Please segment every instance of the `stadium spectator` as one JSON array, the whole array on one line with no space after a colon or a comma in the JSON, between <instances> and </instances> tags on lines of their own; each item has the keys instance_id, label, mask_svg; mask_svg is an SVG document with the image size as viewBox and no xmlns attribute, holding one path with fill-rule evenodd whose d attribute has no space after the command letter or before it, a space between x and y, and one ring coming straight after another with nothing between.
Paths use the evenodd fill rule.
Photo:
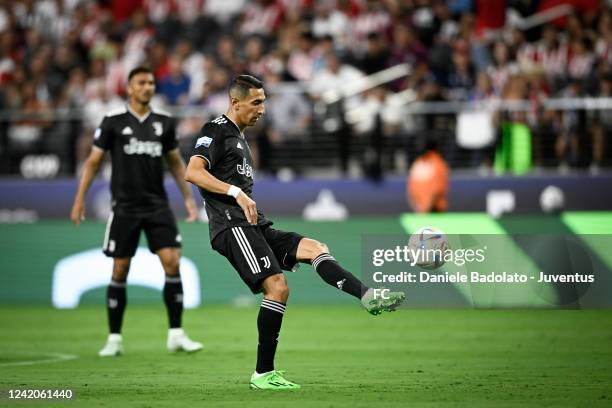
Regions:
<instances>
[{"instance_id":1,"label":"stadium spectator","mask_svg":"<svg viewBox=\"0 0 612 408\"><path fill-rule=\"evenodd\" d=\"M579 165L581 158L581 148L584 143L585 135L585 128L586 112L581 109L562 110L559 115L557 137L555 148L556 154L559 161L559 170L564 173L568 171L570 165ZM582 81L578 78L573 78L563 92L563 96L570 98L580 95L582 90Z\"/></svg>"},{"instance_id":2,"label":"stadium spectator","mask_svg":"<svg viewBox=\"0 0 612 408\"><path fill-rule=\"evenodd\" d=\"M239 67L238 53L238 49L235 38L229 35L223 35L217 43L214 56L216 60L217 64L228 70L233 71Z\"/></svg>"},{"instance_id":3,"label":"stadium spectator","mask_svg":"<svg viewBox=\"0 0 612 408\"><path fill-rule=\"evenodd\" d=\"M169 105L184 105L188 103L191 83L190 77L185 74L182 67L181 62L177 56L169 57L168 66L169 71L167 76L159 81L159 93L165 97L166 101Z\"/></svg>"},{"instance_id":4,"label":"stadium spectator","mask_svg":"<svg viewBox=\"0 0 612 408\"><path fill-rule=\"evenodd\" d=\"M239 15L241 10L245 7L246 0L206 0L205 5L205 14L210 16L216 20L219 25L224 25L229 23Z\"/></svg>"},{"instance_id":5,"label":"stadium spectator","mask_svg":"<svg viewBox=\"0 0 612 408\"><path fill-rule=\"evenodd\" d=\"M475 84L475 74L471 63L469 54L466 49L457 49L453 52L452 59L452 64L447 79L447 85L449 89L449 99L460 100L464 100L468 98L469 93L473 88Z\"/></svg>"},{"instance_id":6,"label":"stadium spectator","mask_svg":"<svg viewBox=\"0 0 612 408\"><path fill-rule=\"evenodd\" d=\"M557 89L564 79L568 60L569 52L567 44L565 40L560 39L557 29L554 25L548 25L542 29L542 39L534 43L527 43L518 49L517 54L517 61L523 71L528 71L540 69L544 71L551 86Z\"/></svg>"},{"instance_id":7,"label":"stadium spectator","mask_svg":"<svg viewBox=\"0 0 612 408\"><path fill-rule=\"evenodd\" d=\"M132 15L130 28L128 33L125 38L124 53L124 57L128 66L135 66L140 64L144 60L146 47L153 38L153 29L149 25L144 11L139 9Z\"/></svg>"},{"instance_id":8,"label":"stadium spectator","mask_svg":"<svg viewBox=\"0 0 612 408\"><path fill-rule=\"evenodd\" d=\"M348 16L342 11L336 8L336 0L325 0L316 2L314 9L314 17L311 24L311 31L316 38L320 38L330 36L339 49L344 49L349 47L349 41L351 30L351 25Z\"/></svg>"},{"instance_id":9,"label":"stadium spectator","mask_svg":"<svg viewBox=\"0 0 612 408\"><path fill-rule=\"evenodd\" d=\"M298 43L289 56L287 68L289 73L298 81L308 81L312 79L314 71L314 66L317 55L314 38L310 31L307 31L300 33Z\"/></svg>"},{"instance_id":10,"label":"stadium spectator","mask_svg":"<svg viewBox=\"0 0 612 408\"><path fill-rule=\"evenodd\" d=\"M499 41L494 44L493 51L493 64L489 69L489 74L492 79L494 88L498 94L502 94L510 77L520 74L518 64L511 59L510 50L508 46L503 42Z\"/></svg>"},{"instance_id":11,"label":"stadium spectator","mask_svg":"<svg viewBox=\"0 0 612 408\"><path fill-rule=\"evenodd\" d=\"M422 45L412 29L403 24L399 23L393 27L393 34L391 51L389 60L387 64L388 66L392 66L403 63L410 64L413 68L421 64L425 64L427 59L427 52L424 46Z\"/></svg>"},{"instance_id":12,"label":"stadium spectator","mask_svg":"<svg viewBox=\"0 0 612 408\"><path fill-rule=\"evenodd\" d=\"M265 82L270 91L269 91L266 102L266 114L269 128L270 142L276 145L283 143L301 141L306 137L311 118L311 109L309 104L302 94L294 92L285 94L278 88L281 78L279 74L271 73L265 76Z\"/></svg>"},{"instance_id":13,"label":"stadium spectator","mask_svg":"<svg viewBox=\"0 0 612 408\"><path fill-rule=\"evenodd\" d=\"M310 84L309 93L316 99L320 98L325 91L339 91L345 86L363 78L363 73L356 68L348 64L342 62L336 53L332 51L325 54L325 68L314 75ZM347 102L347 110L359 103L360 97L352 97Z\"/></svg>"},{"instance_id":14,"label":"stadium spectator","mask_svg":"<svg viewBox=\"0 0 612 408\"><path fill-rule=\"evenodd\" d=\"M354 51L361 52L365 49L367 36L371 33L376 32L382 35L386 34L392 23L390 15L383 2L375 0L365 0L365 5L364 9L352 18L351 24L353 37L352 40Z\"/></svg>"},{"instance_id":15,"label":"stadium spectator","mask_svg":"<svg viewBox=\"0 0 612 408\"><path fill-rule=\"evenodd\" d=\"M248 39L244 47L246 70L251 74L258 77L263 77L267 72L266 62L264 58L265 54L265 45L261 38L255 36Z\"/></svg>"},{"instance_id":16,"label":"stadium spectator","mask_svg":"<svg viewBox=\"0 0 612 408\"><path fill-rule=\"evenodd\" d=\"M230 76L229 72L225 69L221 67L213 67L210 72L210 79L206 82L204 86L203 99L205 111L214 116L220 114L224 111L226 103L226 89Z\"/></svg>"},{"instance_id":17,"label":"stadium spectator","mask_svg":"<svg viewBox=\"0 0 612 408\"><path fill-rule=\"evenodd\" d=\"M278 29L282 22L283 12L283 8L280 1L272 0L256 0L249 3L244 11L240 29L241 35L251 35L255 34L270 38Z\"/></svg>"},{"instance_id":18,"label":"stadium spectator","mask_svg":"<svg viewBox=\"0 0 612 408\"><path fill-rule=\"evenodd\" d=\"M585 38L579 38L572 41L571 46L570 57L567 68L567 73L570 78L585 80L592 73L594 66L595 58L590 48L590 42Z\"/></svg>"},{"instance_id":19,"label":"stadium spectator","mask_svg":"<svg viewBox=\"0 0 612 408\"><path fill-rule=\"evenodd\" d=\"M77 159L79 163L83 162L87 156L91 147L94 131L102 121L106 112L114 111L124 106L124 101L116 95L110 92L102 81L89 84L90 88L88 90L87 101L84 105L84 117L83 126L84 128L82 136L77 143Z\"/></svg>"},{"instance_id":20,"label":"stadium spectator","mask_svg":"<svg viewBox=\"0 0 612 408\"><path fill-rule=\"evenodd\" d=\"M388 67L389 56L389 52L383 37L378 33L369 33L367 40L366 51L362 57L358 58L358 66L365 74L369 75L380 71Z\"/></svg>"},{"instance_id":21,"label":"stadium spectator","mask_svg":"<svg viewBox=\"0 0 612 408\"><path fill-rule=\"evenodd\" d=\"M612 70L612 18L609 4L592 0L585 2L574 1L574 14L525 31L507 24L505 33L498 31L504 19L504 12L513 7L524 19L536 10L547 9L559 3L555 0L537 2L433 0L404 1L394 0L326 0L322 1L298 0L132 0L124 2L66 1L43 0L36 1L4 2L0 10L0 82L4 99L3 106L21 108L32 85L36 91L36 99L49 108L76 106L82 91L86 100L98 98L99 82L104 82L108 97L123 96L127 72L137 64L144 64L152 68L160 82L170 76L171 64L176 73L175 58L181 63L181 86L190 83L186 98L184 88L168 99L173 104L201 104L212 111L219 111L218 96L222 94L221 80L237 72L250 72L260 77L276 76L283 81L293 81L294 89L316 90L321 79L328 76L327 55L335 52L349 70L371 74L399 63L412 65L411 75L390 82L393 93L412 89L417 95L426 94L433 79L440 81L439 93L464 100L473 100L482 97L477 78L482 70L488 72L495 93L501 96L515 77L528 84L525 96L534 106L522 115L533 131L552 125L551 113L542 111L546 98L564 97L567 84L578 78L581 82L579 98L599 92L599 74ZM533 144L536 151L541 141L543 165L559 164L545 159L549 153L554 157L554 144L546 137ZM446 148L449 142L441 139L441 146L452 165L470 165L456 159ZM426 127L435 122L422 115L416 119ZM405 131L395 137L411 146Z\"/></svg>"},{"instance_id":22,"label":"stadium spectator","mask_svg":"<svg viewBox=\"0 0 612 408\"><path fill-rule=\"evenodd\" d=\"M592 174L598 174L601 170L605 155L606 149L610 149L610 136L612 133L612 109L606 109L602 110L592 111L590 119L594 122L590 129L591 137L591 150L590 165L589 169ZM600 87L597 93L599 97L612 98L612 72L603 72L600 76Z\"/></svg>"},{"instance_id":23,"label":"stadium spectator","mask_svg":"<svg viewBox=\"0 0 612 408\"><path fill-rule=\"evenodd\" d=\"M181 63L182 70L189 79L190 81L189 96L191 100L199 98L207 78L207 73L205 68L206 60L205 56L198 50L194 49L193 43L186 39L180 39L176 45L174 50L174 54Z\"/></svg>"}]
</instances>

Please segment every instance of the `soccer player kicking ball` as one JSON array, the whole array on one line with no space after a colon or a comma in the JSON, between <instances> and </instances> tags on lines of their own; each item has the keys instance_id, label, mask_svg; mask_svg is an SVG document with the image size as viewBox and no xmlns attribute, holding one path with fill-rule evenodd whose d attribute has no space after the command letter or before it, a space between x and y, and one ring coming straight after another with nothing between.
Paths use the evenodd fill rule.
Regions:
<instances>
[{"instance_id":1,"label":"soccer player kicking ball","mask_svg":"<svg viewBox=\"0 0 612 408\"><path fill-rule=\"evenodd\" d=\"M166 160L168 167L184 197L189 223L197 219L197 208L189 186L184 179L185 166L177 147L174 119L167 113L153 109L148 105L155 92L154 75L149 69L140 67L129 72L127 91L130 103L125 108L108 113L95 133L92 150L85 164L71 213L71 220L78 225L85 215L85 195L99 169L107 150L112 155L112 176L111 180L112 206L104 237L103 252L114 259L112 278L107 290L107 309L110 333L106 344L98 354L103 357L120 355L123 351L121 329L126 303L126 283L131 261L137 248L141 230L145 232L150 250L158 255L166 275L163 296L167 309L170 327L166 347L171 351L196 351L202 349L202 344L191 340L182 329L181 322L183 307L183 290L179 269L181 240L174 216L169 207L163 183L164 177L164 165L162 157Z\"/></svg>"},{"instance_id":2,"label":"soccer player kicking ball","mask_svg":"<svg viewBox=\"0 0 612 408\"><path fill-rule=\"evenodd\" d=\"M342 268L330 253L326 245L293 232L284 232L271 227L272 223L257 208L252 198L253 182L253 173L251 153L243 132L246 127L253 126L264 113L265 94L262 82L252 76L241 75L232 80L229 89L229 108L227 113L204 125L185 173L186 180L198 186L205 201L209 220L211 247L227 258L253 293L264 292L257 322L259 337L256 369L250 380L250 388L271 390L299 389L299 385L285 379L282 371L274 370L274 359L281 325L289 294L289 289L282 270L295 270L298 262L310 263L325 282L359 299L368 312L375 314L395 310L404 299L404 293L392 291L388 299L376 298L372 289L365 286L354 275Z\"/></svg>"}]
</instances>

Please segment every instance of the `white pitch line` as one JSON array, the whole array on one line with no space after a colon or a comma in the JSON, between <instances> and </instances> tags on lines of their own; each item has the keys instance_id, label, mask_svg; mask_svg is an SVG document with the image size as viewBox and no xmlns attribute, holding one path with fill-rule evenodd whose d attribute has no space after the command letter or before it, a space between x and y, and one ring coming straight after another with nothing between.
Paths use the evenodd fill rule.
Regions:
<instances>
[{"instance_id":1,"label":"white pitch line","mask_svg":"<svg viewBox=\"0 0 612 408\"><path fill-rule=\"evenodd\" d=\"M78 355L59 353L39 353L41 354L36 354L47 358L36 360L30 360L13 362L5 363L0 363L0 366L4 367L9 366L23 366L41 364L52 363L71 360L79 358Z\"/></svg>"}]
</instances>

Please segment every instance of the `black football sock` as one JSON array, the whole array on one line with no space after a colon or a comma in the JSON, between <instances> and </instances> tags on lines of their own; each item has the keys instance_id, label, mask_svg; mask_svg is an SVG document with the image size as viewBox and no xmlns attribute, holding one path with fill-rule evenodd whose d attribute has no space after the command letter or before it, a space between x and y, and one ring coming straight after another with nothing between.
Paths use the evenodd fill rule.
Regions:
<instances>
[{"instance_id":1,"label":"black football sock","mask_svg":"<svg viewBox=\"0 0 612 408\"><path fill-rule=\"evenodd\" d=\"M359 299L362 297L369 288L363 284L360 280L340 266L333 256L327 253L323 253L315 258L312 262L313 267L323 280L330 285L354 296Z\"/></svg>"},{"instance_id":2,"label":"black football sock","mask_svg":"<svg viewBox=\"0 0 612 408\"><path fill-rule=\"evenodd\" d=\"M285 309L285 304L264 298L261 305L257 321L259 336L259 341L257 353L257 359L256 372L260 374L274 370L274 359L283 317Z\"/></svg>"},{"instance_id":3,"label":"black football sock","mask_svg":"<svg viewBox=\"0 0 612 408\"><path fill-rule=\"evenodd\" d=\"M127 304L126 287L126 283L112 280L107 289L107 311L110 334L119 334L121 331L123 316Z\"/></svg>"},{"instance_id":4,"label":"black football sock","mask_svg":"<svg viewBox=\"0 0 612 408\"><path fill-rule=\"evenodd\" d=\"M182 323L183 301L183 288L180 275L171 277L167 276L163 290L163 297L167 310L170 328L180 328Z\"/></svg>"}]
</instances>

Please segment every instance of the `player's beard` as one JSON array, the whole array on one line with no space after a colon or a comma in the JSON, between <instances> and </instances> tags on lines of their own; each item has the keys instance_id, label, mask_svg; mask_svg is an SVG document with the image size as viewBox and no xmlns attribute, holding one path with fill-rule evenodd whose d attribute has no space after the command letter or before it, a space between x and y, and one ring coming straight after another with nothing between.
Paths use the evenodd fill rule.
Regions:
<instances>
[{"instance_id":1,"label":"player's beard","mask_svg":"<svg viewBox=\"0 0 612 408\"><path fill-rule=\"evenodd\" d=\"M140 104L144 106L148 106L152 98L152 94L151 96L143 96L139 98L136 98L136 101Z\"/></svg>"}]
</instances>

